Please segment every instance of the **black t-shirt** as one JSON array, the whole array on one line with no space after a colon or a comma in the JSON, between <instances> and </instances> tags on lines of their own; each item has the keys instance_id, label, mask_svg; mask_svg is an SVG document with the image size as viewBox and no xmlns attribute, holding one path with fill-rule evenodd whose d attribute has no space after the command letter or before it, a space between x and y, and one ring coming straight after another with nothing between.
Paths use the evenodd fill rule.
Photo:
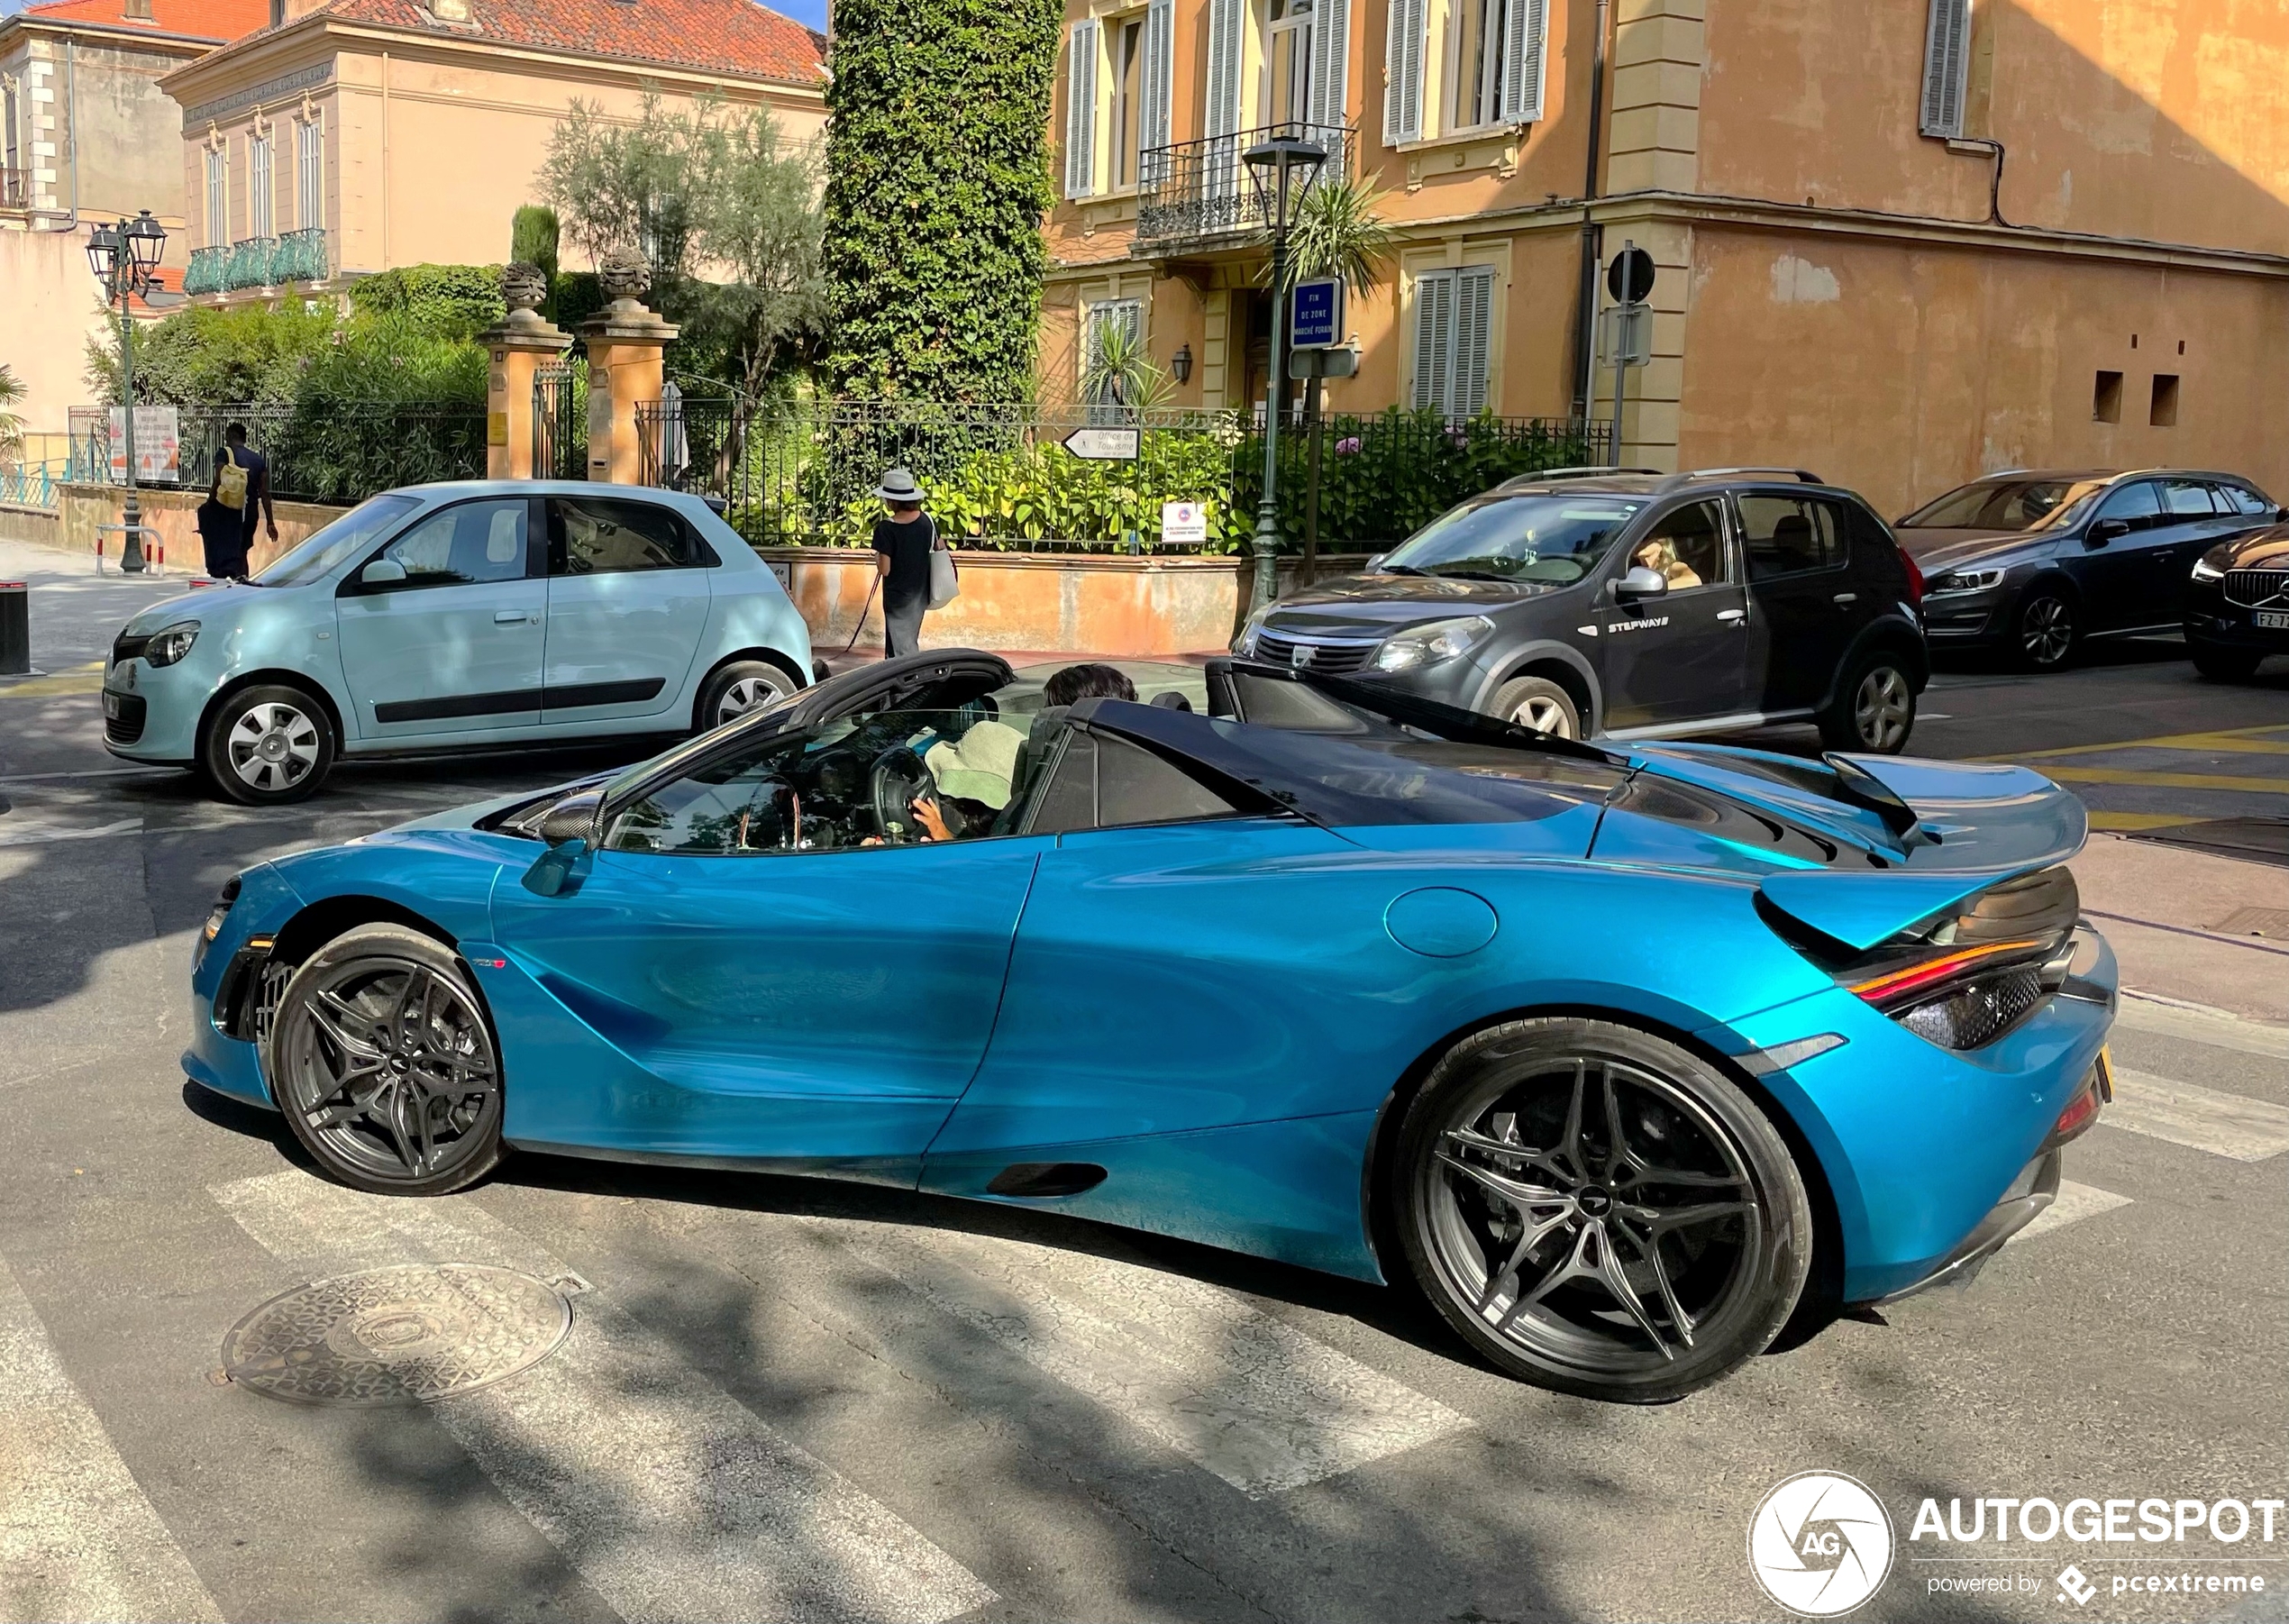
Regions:
<instances>
[{"instance_id":1,"label":"black t-shirt","mask_svg":"<svg viewBox=\"0 0 2289 1624\"><path fill-rule=\"evenodd\" d=\"M930 583L929 556L935 538L935 525L925 515L902 524L886 518L876 522L872 534L874 551L889 558L890 563L883 589L885 598L906 598L927 594Z\"/></svg>"}]
</instances>

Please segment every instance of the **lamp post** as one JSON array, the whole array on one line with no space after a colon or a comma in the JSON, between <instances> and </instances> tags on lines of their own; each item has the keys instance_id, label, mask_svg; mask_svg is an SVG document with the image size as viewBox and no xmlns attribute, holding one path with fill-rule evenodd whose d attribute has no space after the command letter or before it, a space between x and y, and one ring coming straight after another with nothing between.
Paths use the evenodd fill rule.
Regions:
<instances>
[{"instance_id":1,"label":"lamp post","mask_svg":"<svg viewBox=\"0 0 2289 1624\"><path fill-rule=\"evenodd\" d=\"M1276 563L1281 540L1276 502L1277 435L1284 388L1287 240L1292 205L1310 185L1327 158L1325 148L1301 135L1300 125L1276 127L1266 139L1245 150L1244 160L1272 238L1272 324L1270 337L1270 375L1267 385L1263 482L1251 547L1254 568L1250 612L1268 607L1277 598Z\"/></svg>"},{"instance_id":2,"label":"lamp post","mask_svg":"<svg viewBox=\"0 0 2289 1624\"><path fill-rule=\"evenodd\" d=\"M136 493L136 466L133 434L134 414L132 299L148 296L157 285L156 270L163 255L167 233L147 208L133 220L95 227L87 249L91 269L105 291L107 306L115 302L121 306L122 385L126 482L123 513L124 534L120 567L124 573L141 573L147 568L141 543L141 516Z\"/></svg>"}]
</instances>

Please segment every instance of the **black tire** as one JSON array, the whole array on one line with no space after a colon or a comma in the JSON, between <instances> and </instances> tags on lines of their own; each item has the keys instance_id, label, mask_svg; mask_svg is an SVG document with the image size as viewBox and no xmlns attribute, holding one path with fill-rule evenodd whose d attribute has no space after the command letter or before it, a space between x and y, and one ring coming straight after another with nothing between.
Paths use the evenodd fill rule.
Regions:
<instances>
[{"instance_id":1,"label":"black tire","mask_svg":"<svg viewBox=\"0 0 2289 1624\"><path fill-rule=\"evenodd\" d=\"M2217 681L2246 681L2254 676L2265 656L2261 652L2228 648L2188 639L2188 647L2194 668L2203 678Z\"/></svg>"},{"instance_id":2,"label":"black tire","mask_svg":"<svg viewBox=\"0 0 2289 1624\"><path fill-rule=\"evenodd\" d=\"M1880 649L1863 653L1843 672L1829 703L1816 717L1823 741L1831 750L1865 753L1895 754L1903 751L1913 731L1918 705L1914 681L1905 661L1894 652Z\"/></svg>"},{"instance_id":3,"label":"black tire","mask_svg":"<svg viewBox=\"0 0 2289 1624\"><path fill-rule=\"evenodd\" d=\"M281 997L263 1054L265 1079L293 1134L329 1175L354 1188L376 1193L434 1196L462 1188L485 1176L500 1161L504 1087L497 1038L469 971L452 951L424 934L396 925L374 924L337 935L298 967Z\"/></svg>"},{"instance_id":4,"label":"black tire","mask_svg":"<svg viewBox=\"0 0 2289 1624\"><path fill-rule=\"evenodd\" d=\"M1548 679L1529 676L1512 679L1497 689L1490 713L1502 721L1533 728L1562 738L1577 739L1582 735L1582 716L1575 699L1563 686Z\"/></svg>"},{"instance_id":5,"label":"black tire","mask_svg":"<svg viewBox=\"0 0 2289 1624\"><path fill-rule=\"evenodd\" d=\"M2038 582L2030 588L2011 614L2011 651L2024 668L2035 671L2058 670L2069 664L2080 649L2084 634L2078 604L2064 589L2053 584Z\"/></svg>"},{"instance_id":6,"label":"black tire","mask_svg":"<svg viewBox=\"0 0 2289 1624\"><path fill-rule=\"evenodd\" d=\"M800 690L804 684L785 669L769 661L732 661L710 674L695 706L694 731L706 732Z\"/></svg>"},{"instance_id":7,"label":"black tire","mask_svg":"<svg viewBox=\"0 0 2289 1624\"><path fill-rule=\"evenodd\" d=\"M222 795L248 806L282 805L306 798L325 780L336 758L338 746L327 708L306 690L286 685L259 685L233 693L212 710L200 742L198 765L210 784Z\"/></svg>"},{"instance_id":8,"label":"black tire","mask_svg":"<svg viewBox=\"0 0 2289 1624\"><path fill-rule=\"evenodd\" d=\"M1753 1100L1712 1066L1675 1045L1633 1028L1583 1017L1510 1021L1469 1037L1439 1063L1407 1111L1392 1165L1391 1211L1415 1282L1475 1350L1508 1374L1536 1384L1598 1400L1639 1403L1672 1400L1716 1381L1769 1346L1790 1318L1808 1279L1813 1232L1809 1194L1783 1139ZM1664 1163L1644 1159L1656 1143Z\"/></svg>"}]
</instances>

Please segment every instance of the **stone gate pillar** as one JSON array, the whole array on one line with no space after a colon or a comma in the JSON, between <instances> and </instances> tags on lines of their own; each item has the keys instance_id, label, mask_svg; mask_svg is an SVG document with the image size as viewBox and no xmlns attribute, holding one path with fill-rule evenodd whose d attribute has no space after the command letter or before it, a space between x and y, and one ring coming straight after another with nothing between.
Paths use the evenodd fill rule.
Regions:
<instances>
[{"instance_id":1,"label":"stone gate pillar","mask_svg":"<svg viewBox=\"0 0 2289 1624\"><path fill-rule=\"evenodd\" d=\"M507 310L505 319L478 336L488 353L488 475L494 479L534 478L533 375L540 367L555 361L572 345L572 337L540 316L535 307L547 294L546 278L536 266L513 262L502 269L502 289Z\"/></svg>"},{"instance_id":2,"label":"stone gate pillar","mask_svg":"<svg viewBox=\"0 0 2289 1624\"><path fill-rule=\"evenodd\" d=\"M588 479L635 485L643 481L643 443L635 415L638 405L660 401L664 379L663 347L678 336L679 327L665 322L639 301L650 284L649 266L639 255L607 252L598 269L599 282L613 298L604 310L578 328L588 355Z\"/></svg>"}]
</instances>

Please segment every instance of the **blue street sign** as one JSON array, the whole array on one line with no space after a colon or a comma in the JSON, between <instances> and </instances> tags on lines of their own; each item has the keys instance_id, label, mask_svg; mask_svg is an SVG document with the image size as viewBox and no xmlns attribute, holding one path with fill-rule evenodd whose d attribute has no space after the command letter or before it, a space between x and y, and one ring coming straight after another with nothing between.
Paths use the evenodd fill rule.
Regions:
<instances>
[{"instance_id":1,"label":"blue street sign","mask_svg":"<svg viewBox=\"0 0 2289 1624\"><path fill-rule=\"evenodd\" d=\"M1339 277L1299 282L1293 288L1290 347L1298 350L1327 348L1344 342L1345 285Z\"/></svg>"}]
</instances>

